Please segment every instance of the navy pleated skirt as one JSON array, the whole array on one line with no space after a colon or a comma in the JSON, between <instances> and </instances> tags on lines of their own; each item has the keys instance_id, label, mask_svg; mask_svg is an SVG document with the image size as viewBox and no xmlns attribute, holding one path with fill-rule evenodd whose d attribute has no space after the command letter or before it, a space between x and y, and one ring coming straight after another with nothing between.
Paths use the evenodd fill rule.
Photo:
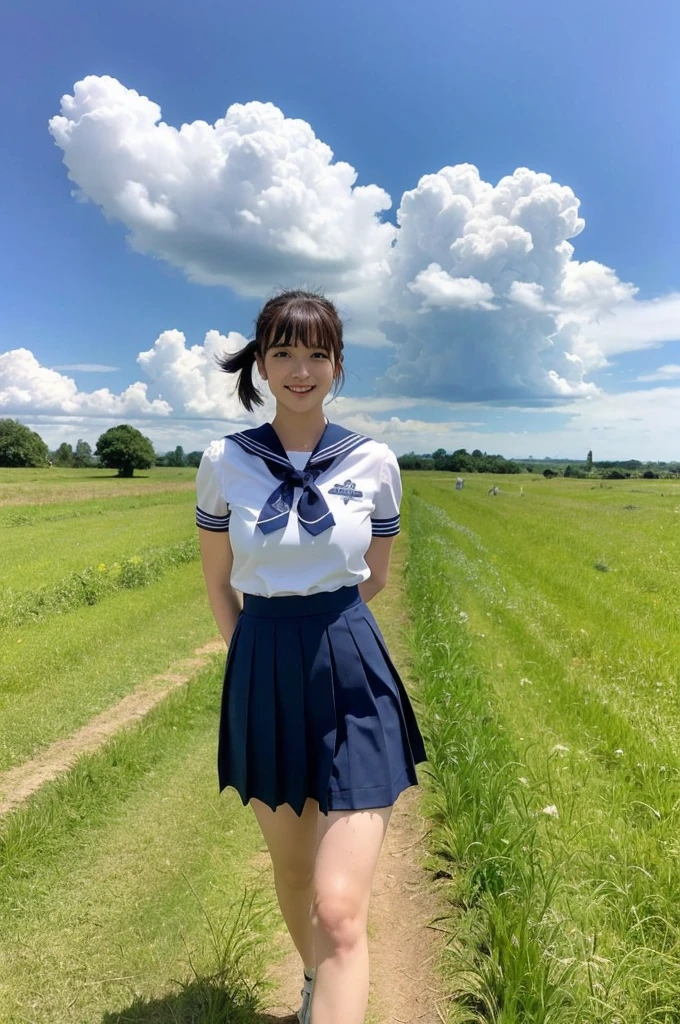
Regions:
<instances>
[{"instance_id":1,"label":"navy pleated skirt","mask_svg":"<svg viewBox=\"0 0 680 1024\"><path fill-rule=\"evenodd\" d=\"M244 805L254 796L273 809L287 802L300 817L307 797L317 799L321 811L391 806L401 791L419 783L414 764L427 760L423 740L408 696L375 619L356 586L304 596L263 597L247 594L228 649L222 698L218 750L219 791L231 786L237 790Z\"/></svg>"}]
</instances>

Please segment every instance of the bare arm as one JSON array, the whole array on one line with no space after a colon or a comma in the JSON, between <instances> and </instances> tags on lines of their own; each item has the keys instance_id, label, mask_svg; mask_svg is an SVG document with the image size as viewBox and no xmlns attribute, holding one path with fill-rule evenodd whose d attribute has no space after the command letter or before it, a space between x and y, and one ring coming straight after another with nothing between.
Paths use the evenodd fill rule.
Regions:
<instances>
[{"instance_id":1,"label":"bare arm","mask_svg":"<svg viewBox=\"0 0 680 1024\"><path fill-rule=\"evenodd\" d=\"M364 557L367 565L371 570L371 576L365 581L359 584L359 591L362 599L366 604L381 590L386 586L388 575L392 546L395 538L392 536L388 537L374 536Z\"/></svg>"},{"instance_id":2,"label":"bare arm","mask_svg":"<svg viewBox=\"0 0 680 1024\"><path fill-rule=\"evenodd\" d=\"M199 528L199 539L202 567L210 605L218 627L228 647L229 646L243 603L241 594L231 586L230 581L233 562L233 554L228 532L217 532Z\"/></svg>"}]
</instances>

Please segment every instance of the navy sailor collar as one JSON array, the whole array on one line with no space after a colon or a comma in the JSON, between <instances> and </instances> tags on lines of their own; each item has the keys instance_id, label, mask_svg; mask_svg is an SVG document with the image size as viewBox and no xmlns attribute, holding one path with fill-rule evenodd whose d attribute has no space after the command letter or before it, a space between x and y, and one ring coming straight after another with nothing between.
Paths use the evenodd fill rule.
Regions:
<instances>
[{"instance_id":1,"label":"navy sailor collar","mask_svg":"<svg viewBox=\"0 0 680 1024\"><path fill-rule=\"evenodd\" d=\"M292 507L294 487L301 487L303 491L296 507L300 524L307 532L315 536L336 524L323 495L316 486L315 478L371 438L328 421L326 427L303 469L297 470L290 461L273 426L268 422L258 427L226 435L248 454L260 457L280 483L268 498L259 515L257 526L265 535L285 527Z\"/></svg>"}]
</instances>

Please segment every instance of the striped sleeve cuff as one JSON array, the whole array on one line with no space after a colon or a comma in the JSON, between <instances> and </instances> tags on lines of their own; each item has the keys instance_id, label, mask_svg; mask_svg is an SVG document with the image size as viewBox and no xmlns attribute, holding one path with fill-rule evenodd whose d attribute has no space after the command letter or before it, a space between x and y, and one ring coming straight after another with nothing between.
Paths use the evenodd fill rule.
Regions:
<instances>
[{"instance_id":1,"label":"striped sleeve cuff","mask_svg":"<svg viewBox=\"0 0 680 1024\"><path fill-rule=\"evenodd\" d=\"M394 516L386 519L371 519L372 529L372 536L396 536L400 531L400 513Z\"/></svg>"},{"instance_id":2,"label":"striped sleeve cuff","mask_svg":"<svg viewBox=\"0 0 680 1024\"><path fill-rule=\"evenodd\" d=\"M228 532L229 528L230 512L223 516L218 516L212 515L204 511L196 504L196 523L197 527L215 532Z\"/></svg>"}]
</instances>

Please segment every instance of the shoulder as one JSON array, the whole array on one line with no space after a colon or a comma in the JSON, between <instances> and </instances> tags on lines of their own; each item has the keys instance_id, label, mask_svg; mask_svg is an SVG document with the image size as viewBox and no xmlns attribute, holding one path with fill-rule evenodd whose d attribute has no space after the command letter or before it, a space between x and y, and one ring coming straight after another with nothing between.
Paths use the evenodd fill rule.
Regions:
<instances>
[{"instance_id":1,"label":"shoulder","mask_svg":"<svg viewBox=\"0 0 680 1024\"><path fill-rule=\"evenodd\" d=\"M378 440L364 434L364 439L360 447L361 451L374 457L377 462L382 462L391 455L396 459L396 457L387 443Z\"/></svg>"},{"instance_id":2,"label":"shoulder","mask_svg":"<svg viewBox=\"0 0 680 1024\"><path fill-rule=\"evenodd\" d=\"M201 459L198 471L199 478L208 477L215 477L218 479L222 479L229 460L229 450L226 437L211 440L204 450Z\"/></svg>"},{"instance_id":3,"label":"shoulder","mask_svg":"<svg viewBox=\"0 0 680 1024\"><path fill-rule=\"evenodd\" d=\"M202 458L206 461L213 462L217 462L224 458L226 447L226 437L212 440L204 450Z\"/></svg>"},{"instance_id":4,"label":"shoulder","mask_svg":"<svg viewBox=\"0 0 680 1024\"><path fill-rule=\"evenodd\" d=\"M244 454L242 448L232 439L232 435L226 435L210 442L203 452L203 461L210 462L217 465L222 466L237 459L242 458Z\"/></svg>"},{"instance_id":5,"label":"shoulder","mask_svg":"<svg viewBox=\"0 0 680 1024\"><path fill-rule=\"evenodd\" d=\"M377 464L382 467L386 465L392 468L398 468L398 462L397 457L390 446L385 442L376 440L372 438L367 438L368 449L374 457Z\"/></svg>"}]
</instances>

